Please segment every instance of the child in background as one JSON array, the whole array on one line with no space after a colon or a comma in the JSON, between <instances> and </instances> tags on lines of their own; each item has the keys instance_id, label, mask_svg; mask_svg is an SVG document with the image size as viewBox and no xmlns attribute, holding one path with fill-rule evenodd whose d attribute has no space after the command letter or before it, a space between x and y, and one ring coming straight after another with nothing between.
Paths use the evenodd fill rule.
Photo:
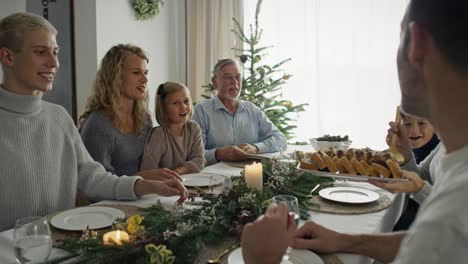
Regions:
<instances>
[{"instance_id":1,"label":"child in background","mask_svg":"<svg viewBox=\"0 0 468 264\"><path fill-rule=\"evenodd\" d=\"M439 143L439 139L433 127L427 119L412 116L401 113L401 127L403 131L403 134L407 136L408 144L417 164L419 164L436 148ZM411 198L409 198L407 202L406 206L394 227L393 231L397 231L408 230L414 221L420 206L418 202ZM426 179L429 183L433 184L432 179ZM407 169L404 166L403 169Z\"/></svg>"},{"instance_id":2,"label":"child in background","mask_svg":"<svg viewBox=\"0 0 468 264\"><path fill-rule=\"evenodd\" d=\"M204 145L202 141L201 129L198 124L190 119L192 115L192 103L188 88L182 84L177 82L166 82L158 87L156 98L156 108L155 113L157 122L160 123L158 127L153 128L145 144L141 166L141 170L164 168L170 169L180 174L195 173L200 171L205 166L204 149Z\"/></svg>"},{"instance_id":3,"label":"child in background","mask_svg":"<svg viewBox=\"0 0 468 264\"><path fill-rule=\"evenodd\" d=\"M439 141L438 137L434 130L434 129L427 119L401 114L401 118L402 128L405 130L408 137L409 144L411 148L417 164L418 164L428 156L435 148L438 145Z\"/></svg>"}]
</instances>

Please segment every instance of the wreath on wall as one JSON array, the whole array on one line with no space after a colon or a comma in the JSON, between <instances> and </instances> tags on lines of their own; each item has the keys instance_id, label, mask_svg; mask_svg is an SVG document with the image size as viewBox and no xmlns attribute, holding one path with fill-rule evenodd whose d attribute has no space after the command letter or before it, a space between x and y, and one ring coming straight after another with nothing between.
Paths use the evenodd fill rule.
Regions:
<instances>
[{"instance_id":1,"label":"wreath on wall","mask_svg":"<svg viewBox=\"0 0 468 264\"><path fill-rule=\"evenodd\" d=\"M132 4L134 9L137 20L139 20L143 21L152 19L152 18L160 13L160 9L163 5L165 3L161 0L132 0Z\"/></svg>"}]
</instances>

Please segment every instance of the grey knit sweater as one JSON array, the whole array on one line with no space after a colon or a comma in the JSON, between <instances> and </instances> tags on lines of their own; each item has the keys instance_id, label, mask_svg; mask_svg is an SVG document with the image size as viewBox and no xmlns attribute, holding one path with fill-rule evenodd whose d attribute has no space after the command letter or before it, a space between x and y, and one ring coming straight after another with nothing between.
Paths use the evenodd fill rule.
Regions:
<instances>
[{"instance_id":1,"label":"grey knit sweater","mask_svg":"<svg viewBox=\"0 0 468 264\"><path fill-rule=\"evenodd\" d=\"M80 129L80 134L84 144L93 159L99 162L104 166L106 170L114 174L121 175L133 175L139 171L141 159L143 154L145 141L148 133L152 126L150 121L144 129L141 135L133 133L126 134L122 133L112 124L111 120L107 117L103 111L95 111L90 114Z\"/></svg>"},{"instance_id":2,"label":"grey knit sweater","mask_svg":"<svg viewBox=\"0 0 468 264\"><path fill-rule=\"evenodd\" d=\"M442 156L445 152L445 148L442 143L439 143L435 149L417 166L414 156L411 159L407 164L402 167L402 169L415 172L425 181L423 188L419 191L409 196L421 205L426 199L432 191L432 187L436 180L435 176L437 176L434 172L439 168L440 164L440 160Z\"/></svg>"},{"instance_id":3,"label":"grey knit sweater","mask_svg":"<svg viewBox=\"0 0 468 264\"><path fill-rule=\"evenodd\" d=\"M137 198L134 192L134 182L141 177L118 177L106 172L102 165L92 159L84 147L77 129L67 112L60 106L42 101L40 96L26 96L14 94L0 88L0 231L14 227L15 221L19 218L36 215L46 215L55 211L74 207L77 189L87 197L94 200L109 199L133 200Z\"/></svg>"}]
</instances>

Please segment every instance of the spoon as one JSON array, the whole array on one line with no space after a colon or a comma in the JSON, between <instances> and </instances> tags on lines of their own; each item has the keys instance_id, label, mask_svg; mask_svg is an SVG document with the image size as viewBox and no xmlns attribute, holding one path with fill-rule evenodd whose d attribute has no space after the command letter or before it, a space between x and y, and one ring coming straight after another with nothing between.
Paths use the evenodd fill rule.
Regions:
<instances>
[{"instance_id":1,"label":"spoon","mask_svg":"<svg viewBox=\"0 0 468 264\"><path fill-rule=\"evenodd\" d=\"M393 134L389 151L393 154L396 160L399 164L402 164L404 162L404 158L402 154L398 151L397 145L397 141L398 139L396 134ZM398 105L396 112L395 123L401 122L400 121L401 118L400 113L400 108Z\"/></svg>"},{"instance_id":2,"label":"spoon","mask_svg":"<svg viewBox=\"0 0 468 264\"><path fill-rule=\"evenodd\" d=\"M222 258L232 250L238 247L239 246L237 242L236 244L235 244L228 248L217 257L215 258L210 259L206 262L209 264L216 264L220 263Z\"/></svg>"}]
</instances>

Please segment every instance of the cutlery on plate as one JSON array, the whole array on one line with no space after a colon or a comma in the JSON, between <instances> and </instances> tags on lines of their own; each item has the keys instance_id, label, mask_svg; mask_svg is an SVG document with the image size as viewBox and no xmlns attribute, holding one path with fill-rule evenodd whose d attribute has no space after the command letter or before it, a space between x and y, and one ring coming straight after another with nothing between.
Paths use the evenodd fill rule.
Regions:
<instances>
[{"instance_id":1,"label":"cutlery on plate","mask_svg":"<svg viewBox=\"0 0 468 264\"><path fill-rule=\"evenodd\" d=\"M320 186L320 184L317 184L310 192L308 196L306 196L310 198L314 196L313 195L314 191L318 189Z\"/></svg>"}]
</instances>

